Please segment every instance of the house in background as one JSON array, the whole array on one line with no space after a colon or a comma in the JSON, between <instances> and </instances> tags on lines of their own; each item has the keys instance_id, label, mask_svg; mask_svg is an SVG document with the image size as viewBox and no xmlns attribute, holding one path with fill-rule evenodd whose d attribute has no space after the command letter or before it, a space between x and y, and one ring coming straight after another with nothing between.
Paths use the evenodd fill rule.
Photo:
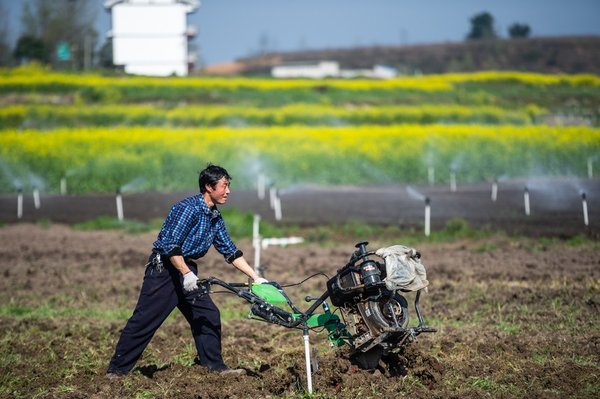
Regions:
<instances>
[{"instance_id":1,"label":"house in background","mask_svg":"<svg viewBox=\"0 0 600 399\"><path fill-rule=\"evenodd\" d=\"M371 69L342 69L337 61L297 61L293 62L286 62L276 65L271 68L271 76L275 78L304 78L321 79L330 77L335 78L359 78L361 77L379 79L388 79L396 77L398 73L396 69L385 65L376 65Z\"/></svg>"},{"instance_id":2,"label":"house in background","mask_svg":"<svg viewBox=\"0 0 600 399\"><path fill-rule=\"evenodd\" d=\"M339 74L339 63L334 61L317 61L313 62L307 61L299 61L295 62L289 62L274 66L271 70L271 75L276 78L305 78L320 79L328 77L337 77Z\"/></svg>"},{"instance_id":3,"label":"house in background","mask_svg":"<svg viewBox=\"0 0 600 399\"><path fill-rule=\"evenodd\" d=\"M107 36L112 38L113 56L113 63L118 66L122 66L127 73L143 75L162 76L176 75L185 77L192 70L196 60L196 55L190 51L188 41L196 35L196 28L187 25L187 15L197 10L201 3L197 0L107 0L104 4L105 8L111 13L112 29Z\"/></svg>"}]
</instances>

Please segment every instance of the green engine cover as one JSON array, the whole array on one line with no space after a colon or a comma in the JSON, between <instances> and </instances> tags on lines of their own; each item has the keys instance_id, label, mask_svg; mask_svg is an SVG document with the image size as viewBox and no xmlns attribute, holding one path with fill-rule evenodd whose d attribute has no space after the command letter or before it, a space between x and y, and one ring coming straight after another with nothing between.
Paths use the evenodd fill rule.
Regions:
<instances>
[{"instance_id":1,"label":"green engine cover","mask_svg":"<svg viewBox=\"0 0 600 399\"><path fill-rule=\"evenodd\" d=\"M270 304L278 306L287 304L287 301L283 294L279 290L279 289L269 284L251 284L251 292L263 299Z\"/></svg>"}]
</instances>

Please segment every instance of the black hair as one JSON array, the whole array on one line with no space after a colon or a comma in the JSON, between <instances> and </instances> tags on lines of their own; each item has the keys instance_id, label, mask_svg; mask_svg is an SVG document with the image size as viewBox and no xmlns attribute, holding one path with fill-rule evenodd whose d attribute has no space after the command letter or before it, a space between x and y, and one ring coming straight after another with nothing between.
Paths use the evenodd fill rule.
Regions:
<instances>
[{"instance_id":1,"label":"black hair","mask_svg":"<svg viewBox=\"0 0 600 399\"><path fill-rule=\"evenodd\" d=\"M228 181L232 180L231 176L230 176L225 168L209 163L199 174L198 183L200 192L205 194L206 190L206 184L213 188L215 188L218 181L225 177Z\"/></svg>"}]
</instances>

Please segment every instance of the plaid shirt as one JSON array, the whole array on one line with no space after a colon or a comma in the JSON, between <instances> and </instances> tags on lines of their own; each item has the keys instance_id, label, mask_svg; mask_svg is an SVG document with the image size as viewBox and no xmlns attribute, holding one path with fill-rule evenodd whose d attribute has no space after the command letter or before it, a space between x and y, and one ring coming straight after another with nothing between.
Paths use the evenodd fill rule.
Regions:
<instances>
[{"instance_id":1,"label":"plaid shirt","mask_svg":"<svg viewBox=\"0 0 600 399\"><path fill-rule=\"evenodd\" d=\"M212 244L226 259L237 252L237 248L230 238L223 219L216 207L209 208L201 194L199 194L183 200L173 206L162 227L156 240L153 244L154 250L162 255L169 256L180 255L186 258L198 259L206 254Z\"/></svg>"}]
</instances>

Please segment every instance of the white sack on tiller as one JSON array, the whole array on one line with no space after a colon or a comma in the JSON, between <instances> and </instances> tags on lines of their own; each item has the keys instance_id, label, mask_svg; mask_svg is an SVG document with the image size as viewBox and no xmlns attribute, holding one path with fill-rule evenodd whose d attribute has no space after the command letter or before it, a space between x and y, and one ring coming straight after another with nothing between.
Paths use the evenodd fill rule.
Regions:
<instances>
[{"instance_id":1,"label":"white sack on tiller","mask_svg":"<svg viewBox=\"0 0 600 399\"><path fill-rule=\"evenodd\" d=\"M420 260L420 254L416 249L400 245L392 246L378 249L375 253L385 260L386 270L386 275L385 282L388 289L392 291L400 290L407 291L416 291L421 289L427 287L429 282L426 278L426 271L424 266Z\"/></svg>"}]
</instances>

